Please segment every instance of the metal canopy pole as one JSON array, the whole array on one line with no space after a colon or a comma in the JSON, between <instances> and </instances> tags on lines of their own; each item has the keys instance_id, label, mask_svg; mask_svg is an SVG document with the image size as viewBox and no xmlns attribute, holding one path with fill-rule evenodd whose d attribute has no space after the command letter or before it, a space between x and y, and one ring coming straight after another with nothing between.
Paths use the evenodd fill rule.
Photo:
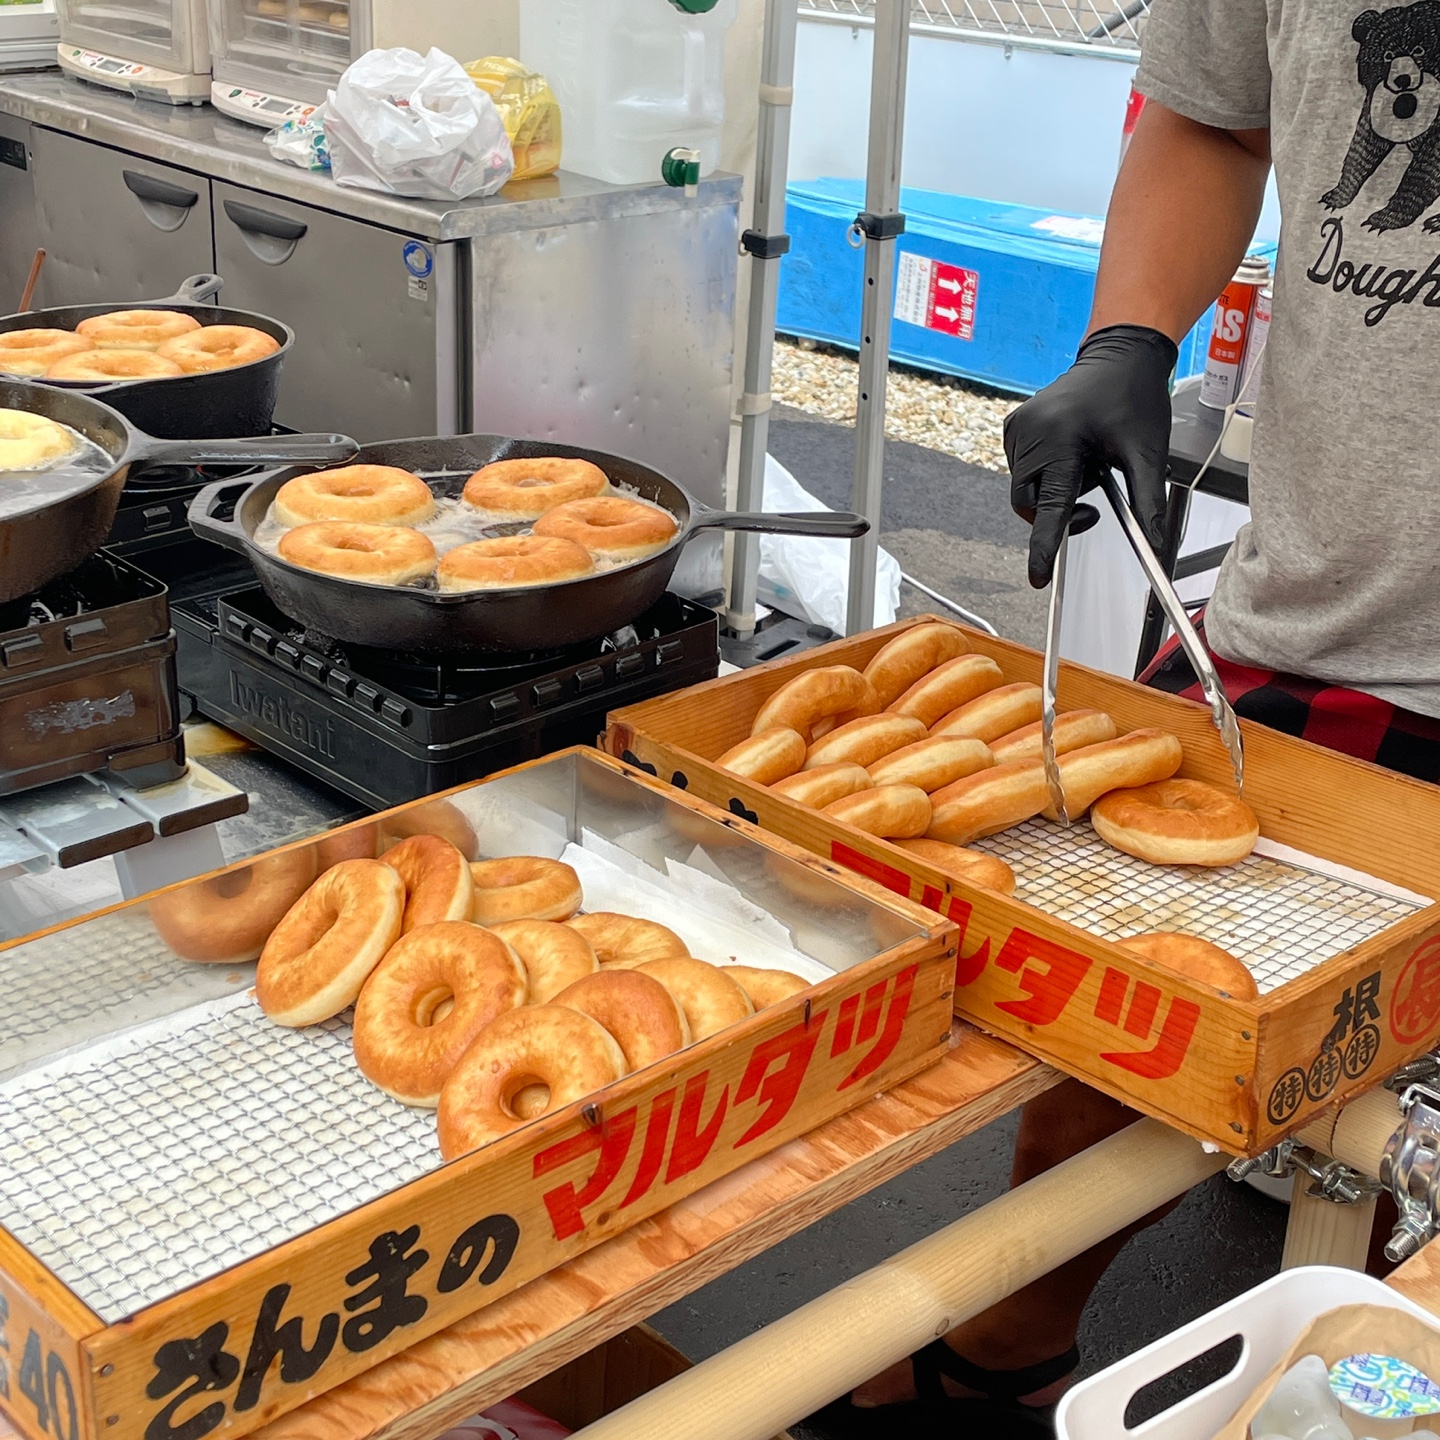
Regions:
<instances>
[{"instance_id":1,"label":"metal canopy pole","mask_svg":"<svg viewBox=\"0 0 1440 1440\"><path fill-rule=\"evenodd\" d=\"M742 511L763 510L764 471L767 457L771 383L780 261L791 245L784 229L798 6L798 0L771 0L766 9L762 58L753 226L741 236L741 250L752 257L743 394L740 401L741 429L736 508ZM727 625L742 639L754 634L760 536L748 532L733 535Z\"/></svg>"},{"instance_id":2,"label":"metal canopy pole","mask_svg":"<svg viewBox=\"0 0 1440 1440\"><path fill-rule=\"evenodd\" d=\"M865 256L852 508L871 521L868 534L852 543L846 630L851 635L873 627L882 492L886 401L895 269L894 241L904 230L905 222L899 208L904 113L907 82L910 0L877 0L874 34L866 208L857 218L852 234L864 235Z\"/></svg>"}]
</instances>

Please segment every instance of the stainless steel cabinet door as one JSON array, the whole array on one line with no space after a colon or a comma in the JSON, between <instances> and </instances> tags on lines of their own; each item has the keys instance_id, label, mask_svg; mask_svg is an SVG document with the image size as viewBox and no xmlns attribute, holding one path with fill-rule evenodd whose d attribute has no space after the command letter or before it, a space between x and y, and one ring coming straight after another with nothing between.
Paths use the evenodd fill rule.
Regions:
<instances>
[{"instance_id":1,"label":"stainless steel cabinet door","mask_svg":"<svg viewBox=\"0 0 1440 1440\"><path fill-rule=\"evenodd\" d=\"M296 345L285 363L277 422L304 431L341 431L363 442L451 432L458 428L454 350L455 304L452 245L436 246L370 224L218 181L214 183L217 271L226 278L226 302L280 319L296 330Z\"/></svg>"},{"instance_id":2,"label":"stainless steel cabinet door","mask_svg":"<svg viewBox=\"0 0 1440 1440\"><path fill-rule=\"evenodd\" d=\"M205 176L36 126L34 132L34 178L40 236L48 254L45 268L46 304L57 305L152 299L172 294L186 277L214 269L209 180Z\"/></svg>"},{"instance_id":3,"label":"stainless steel cabinet door","mask_svg":"<svg viewBox=\"0 0 1440 1440\"><path fill-rule=\"evenodd\" d=\"M31 127L28 122L0 114L0 313L9 313L17 308L39 242L31 165ZM32 304L38 309L46 305L44 271Z\"/></svg>"}]
</instances>

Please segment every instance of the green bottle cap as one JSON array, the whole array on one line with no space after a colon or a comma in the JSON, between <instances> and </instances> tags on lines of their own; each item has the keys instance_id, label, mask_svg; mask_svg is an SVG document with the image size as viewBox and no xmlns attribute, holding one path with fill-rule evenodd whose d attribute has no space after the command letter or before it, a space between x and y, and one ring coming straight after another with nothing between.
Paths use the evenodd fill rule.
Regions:
<instances>
[{"instance_id":1,"label":"green bottle cap","mask_svg":"<svg viewBox=\"0 0 1440 1440\"><path fill-rule=\"evenodd\" d=\"M672 5L683 13L696 15L708 13L714 9L720 0L669 0Z\"/></svg>"},{"instance_id":2,"label":"green bottle cap","mask_svg":"<svg viewBox=\"0 0 1440 1440\"><path fill-rule=\"evenodd\" d=\"M661 171L662 178L666 184L676 188L692 189L698 185L700 177L700 166L699 153L695 150L678 147L668 152L662 160Z\"/></svg>"}]
</instances>

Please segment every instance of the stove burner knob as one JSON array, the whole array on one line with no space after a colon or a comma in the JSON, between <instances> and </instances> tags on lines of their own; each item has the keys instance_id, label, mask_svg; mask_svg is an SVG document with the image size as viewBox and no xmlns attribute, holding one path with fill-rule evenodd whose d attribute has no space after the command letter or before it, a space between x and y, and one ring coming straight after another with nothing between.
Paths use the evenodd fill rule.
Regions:
<instances>
[{"instance_id":1,"label":"stove burner knob","mask_svg":"<svg viewBox=\"0 0 1440 1440\"><path fill-rule=\"evenodd\" d=\"M380 713L385 720L398 727L403 727L409 724L411 717L411 711L394 699L386 697L382 702Z\"/></svg>"},{"instance_id":2,"label":"stove burner knob","mask_svg":"<svg viewBox=\"0 0 1440 1440\"><path fill-rule=\"evenodd\" d=\"M615 664L615 671L617 678L625 679L643 673L646 667L646 659L643 653L635 653L619 656Z\"/></svg>"},{"instance_id":3,"label":"stove burner knob","mask_svg":"<svg viewBox=\"0 0 1440 1440\"><path fill-rule=\"evenodd\" d=\"M7 668L29 664L41 658L44 650L44 639L38 634L29 634L5 642L0 647L0 659Z\"/></svg>"},{"instance_id":4,"label":"stove burner knob","mask_svg":"<svg viewBox=\"0 0 1440 1440\"><path fill-rule=\"evenodd\" d=\"M511 719L519 714L522 707L520 697L512 692L491 698L489 705L493 724Z\"/></svg>"},{"instance_id":5,"label":"stove burner knob","mask_svg":"<svg viewBox=\"0 0 1440 1440\"><path fill-rule=\"evenodd\" d=\"M72 653L87 651L105 643L108 637L108 630L105 620L98 615L65 627L64 638L66 646Z\"/></svg>"},{"instance_id":6,"label":"stove burner knob","mask_svg":"<svg viewBox=\"0 0 1440 1440\"><path fill-rule=\"evenodd\" d=\"M302 658L302 653L298 647L287 641L282 640L276 642L273 653L276 659L281 661L294 669L299 669Z\"/></svg>"},{"instance_id":7,"label":"stove burner knob","mask_svg":"<svg viewBox=\"0 0 1440 1440\"><path fill-rule=\"evenodd\" d=\"M378 689L364 682L358 682L355 687L354 697L358 703L378 712L384 698Z\"/></svg>"},{"instance_id":8,"label":"stove burner knob","mask_svg":"<svg viewBox=\"0 0 1440 1440\"><path fill-rule=\"evenodd\" d=\"M343 671L332 669L326 677L327 688L333 693L343 698L349 698L355 690L356 682L354 677Z\"/></svg>"},{"instance_id":9,"label":"stove burner knob","mask_svg":"<svg viewBox=\"0 0 1440 1440\"><path fill-rule=\"evenodd\" d=\"M537 708L547 707L559 701L563 694L563 685L557 680L546 680L535 685L532 690L532 695L534 703Z\"/></svg>"},{"instance_id":10,"label":"stove burner knob","mask_svg":"<svg viewBox=\"0 0 1440 1440\"><path fill-rule=\"evenodd\" d=\"M657 664L661 666L679 660L683 657L685 649L683 641L676 640L663 643L656 650Z\"/></svg>"},{"instance_id":11,"label":"stove burner knob","mask_svg":"<svg viewBox=\"0 0 1440 1440\"><path fill-rule=\"evenodd\" d=\"M575 679L578 692L583 694L604 685L605 675L603 668L599 666L588 666L576 672Z\"/></svg>"}]
</instances>

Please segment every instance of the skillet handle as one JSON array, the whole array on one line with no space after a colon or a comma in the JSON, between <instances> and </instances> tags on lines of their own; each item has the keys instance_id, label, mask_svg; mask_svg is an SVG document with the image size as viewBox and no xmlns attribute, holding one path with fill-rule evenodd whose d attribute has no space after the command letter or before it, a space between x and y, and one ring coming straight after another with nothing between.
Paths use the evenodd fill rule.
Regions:
<instances>
[{"instance_id":1,"label":"skillet handle","mask_svg":"<svg viewBox=\"0 0 1440 1440\"><path fill-rule=\"evenodd\" d=\"M189 277L183 281L175 294L145 303L152 305L162 305L169 303L203 304L215 299L225 283L221 275L210 273L201 273Z\"/></svg>"},{"instance_id":2,"label":"skillet handle","mask_svg":"<svg viewBox=\"0 0 1440 1440\"><path fill-rule=\"evenodd\" d=\"M192 529L200 537L240 553L246 553L246 539L242 525L234 517L234 507L251 483L246 479L214 482L204 487L192 499L187 510L187 518Z\"/></svg>"},{"instance_id":3,"label":"skillet handle","mask_svg":"<svg viewBox=\"0 0 1440 1440\"><path fill-rule=\"evenodd\" d=\"M359 452L359 444L349 437L337 434L290 434L236 439L161 440L136 434L132 453L134 462L141 467L159 464L241 463L283 465L298 463L339 464L353 459Z\"/></svg>"},{"instance_id":4,"label":"skillet handle","mask_svg":"<svg viewBox=\"0 0 1440 1440\"><path fill-rule=\"evenodd\" d=\"M693 530L716 529L825 538L854 539L866 534L870 527L867 518L852 512L828 512L776 513L697 510L692 526Z\"/></svg>"}]
</instances>

